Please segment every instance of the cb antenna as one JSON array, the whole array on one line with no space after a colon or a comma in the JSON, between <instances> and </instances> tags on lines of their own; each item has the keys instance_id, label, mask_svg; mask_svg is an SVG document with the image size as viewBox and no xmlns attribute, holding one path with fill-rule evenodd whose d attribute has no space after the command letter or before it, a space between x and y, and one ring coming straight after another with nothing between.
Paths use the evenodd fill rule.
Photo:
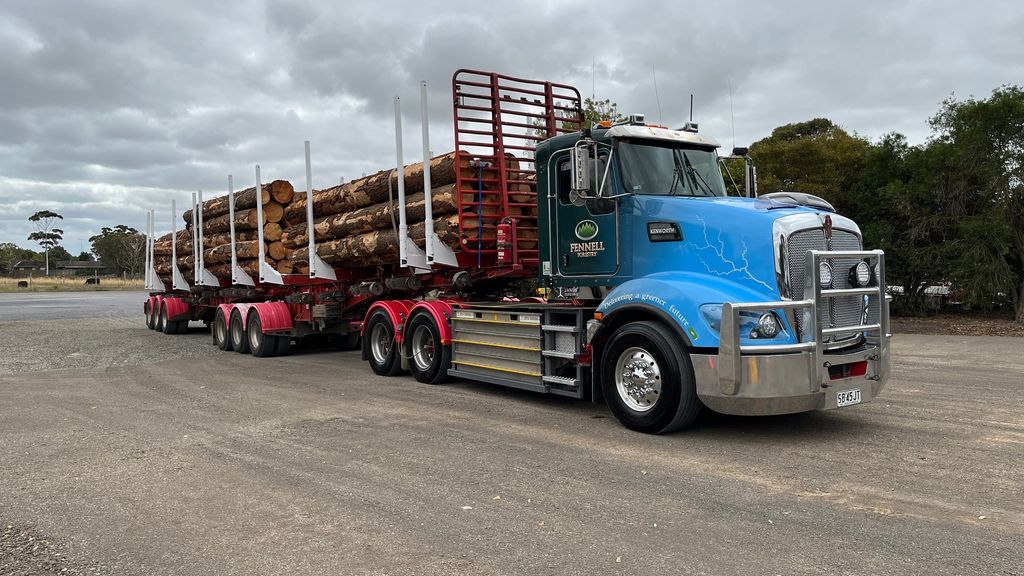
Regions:
<instances>
[{"instance_id":1,"label":"cb antenna","mask_svg":"<svg viewBox=\"0 0 1024 576\"><path fill-rule=\"evenodd\" d=\"M735 122L734 115L733 96L733 92L731 82L731 78L728 81L730 100L730 113L732 128L732 141L733 147L735 150Z\"/></svg>"},{"instance_id":2,"label":"cb antenna","mask_svg":"<svg viewBox=\"0 0 1024 576\"><path fill-rule=\"evenodd\" d=\"M659 116L659 124L663 124L662 114L662 110L660 102L660 97L657 85L656 74L656 68L652 65L652 72L654 87L655 94L658 108ZM692 111L691 114L692 117Z\"/></svg>"},{"instance_id":3,"label":"cb antenna","mask_svg":"<svg viewBox=\"0 0 1024 576\"><path fill-rule=\"evenodd\" d=\"M694 96L691 92L690 99L690 105L689 120L692 124L693 118L693 108Z\"/></svg>"}]
</instances>

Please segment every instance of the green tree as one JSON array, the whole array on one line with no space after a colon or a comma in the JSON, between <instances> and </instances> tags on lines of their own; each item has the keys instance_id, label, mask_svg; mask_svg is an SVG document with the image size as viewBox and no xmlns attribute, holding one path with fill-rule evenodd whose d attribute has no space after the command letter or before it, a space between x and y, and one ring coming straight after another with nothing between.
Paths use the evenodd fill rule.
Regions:
<instances>
[{"instance_id":1,"label":"green tree","mask_svg":"<svg viewBox=\"0 0 1024 576\"><path fill-rule=\"evenodd\" d=\"M14 243L6 242L0 244L0 272L11 274L15 265L22 260L34 260L38 258L38 254L30 249L22 248Z\"/></svg>"},{"instance_id":2,"label":"green tree","mask_svg":"<svg viewBox=\"0 0 1024 576\"><path fill-rule=\"evenodd\" d=\"M37 242L44 250L44 258L46 262L46 275L49 275L49 254L50 250L57 246L63 238L63 230L53 227L57 219L63 220L63 216L55 212L47 210L35 212L28 220L35 224L37 230L28 236L28 240Z\"/></svg>"},{"instance_id":3,"label":"green tree","mask_svg":"<svg viewBox=\"0 0 1024 576\"><path fill-rule=\"evenodd\" d=\"M62 246L56 246L50 250L50 257L56 262L64 261L68 261L72 259L72 255Z\"/></svg>"},{"instance_id":4,"label":"green tree","mask_svg":"<svg viewBox=\"0 0 1024 576\"><path fill-rule=\"evenodd\" d=\"M843 212L847 207L849 191L860 175L870 143L862 137L850 134L826 118L818 118L806 122L790 124L776 128L769 137L754 143L750 148L750 154L758 168L759 192L764 193L783 191L791 191L809 193L824 198Z\"/></svg>"},{"instance_id":5,"label":"green tree","mask_svg":"<svg viewBox=\"0 0 1024 576\"><path fill-rule=\"evenodd\" d=\"M144 261L145 247L145 236L134 228L123 225L118 225L112 228L108 227L101 228L101 233L88 238L92 246L92 251L106 267L119 273L123 272L133 276L141 270Z\"/></svg>"},{"instance_id":6,"label":"green tree","mask_svg":"<svg viewBox=\"0 0 1024 576\"><path fill-rule=\"evenodd\" d=\"M1011 294L1016 322L1024 322L1024 90L1018 86L998 87L985 101L972 98L960 101L951 98L944 101L940 110L930 121L936 133L931 145L944 151L946 161L941 176L939 189L945 198L947 211L958 226L952 270L958 284L965 287L972 303L985 307L1004 294Z\"/></svg>"},{"instance_id":7,"label":"green tree","mask_svg":"<svg viewBox=\"0 0 1024 576\"><path fill-rule=\"evenodd\" d=\"M87 251L83 251L78 255L77 260L86 262L90 262L94 260L92 253Z\"/></svg>"}]
</instances>

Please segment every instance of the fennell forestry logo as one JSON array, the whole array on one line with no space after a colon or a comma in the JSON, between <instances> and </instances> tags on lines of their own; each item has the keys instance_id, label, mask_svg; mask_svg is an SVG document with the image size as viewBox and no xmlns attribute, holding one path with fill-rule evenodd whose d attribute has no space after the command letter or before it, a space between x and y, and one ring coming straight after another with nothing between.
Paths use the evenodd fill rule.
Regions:
<instances>
[{"instance_id":1,"label":"fennell forestry logo","mask_svg":"<svg viewBox=\"0 0 1024 576\"><path fill-rule=\"evenodd\" d=\"M576 237L583 241L587 241L591 240L597 236L599 231L597 223L591 220L584 220L579 222L575 228L575 233Z\"/></svg>"}]
</instances>

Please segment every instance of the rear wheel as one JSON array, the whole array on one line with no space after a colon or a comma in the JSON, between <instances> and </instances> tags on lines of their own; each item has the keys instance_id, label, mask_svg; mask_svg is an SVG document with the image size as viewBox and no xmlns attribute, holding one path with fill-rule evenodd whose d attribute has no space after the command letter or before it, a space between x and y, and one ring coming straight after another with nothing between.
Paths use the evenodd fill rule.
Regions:
<instances>
[{"instance_id":1,"label":"rear wheel","mask_svg":"<svg viewBox=\"0 0 1024 576\"><path fill-rule=\"evenodd\" d=\"M154 326L154 329L159 332L164 332L165 321L166 317L166 307L162 302L158 304L157 309L155 314L156 318Z\"/></svg>"},{"instance_id":2,"label":"rear wheel","mask_svg":"<svg viewBox=\"0 0 1024 576\"><path fill-rule=\"evenodd\" d=\"M641 432L657 434L671 432L691 424L700 412L701 404L697 396L692 366L683 346L669 329L660 323L644 321L625 324L614 333L606 346L602 362L602 384L604 395L611 411L624 426Z\"/></svg>"},{"instance_id":3,"label":"rear wheel","mask_svg":"<svg viewBox=\"0 0 1024 576\"><path fill-rule=\"evenodd\" d=\"M268 335L263 332L260 317L258 313L254 311L249 316L246 329L248 338L249 347L253 356L260 357L270 357L276 355L279 341L277 337Z\"/></svg>"},{"instance_id":4,"label":"rear wheel","mask_svg":"<svg viewBox=\"0 0 1024 576\"><path fill-rule=\"evenodd\" d=\"M418 381L430 384L437 384L448 380L447 372L451 365L451 347L442 345L439 329L431 315L426 313L419 313L411 320L407 331L406 354L409 359L409 367L412 374Z\"/></svg>"},{"instance_id":5,"label":"rear wheel","mask_svg":"<svg viewBox=\"0 0 1024 576\"><path fill-rule=\"evenodd\" d=\"M390 318L384 310L378 310L372 314L365 328L367 355L371 369L378 375L391 376L399 374L401 370L401 360L398 347L395 342L395 330Z\"/></svg>"},{"instance_id":6,"label":"rear wheel","mask_svg":"<svg viewBox=\"0 0 1024 576\"><path fill-rule=\"evenodd\" d=\"M229 333L228 323L225 315L223 309L218 307L211 329L214 344L222 351L229 351L233 349Z\"/></svg>"},{"instance_id":7,"label":"rear wheel","mask_svg":"<svg viewBox=\"0 0 1024 576\"><path fill-rule=\"evenodd\" d=\"M229 327L229 335L232 348L239 353L245 354L250 352L249 341L247 337L246 331L243 326L241 313L236 309L231 312Z\"/></svg>"},{"instance_id":8,"label":"rear wheel","mask_svg":"<svg viewBox=\"0 0 1024 576\"><path fill-rule=\"evenodd\" d=\"M277 336L273 338L275 343L275 350L274 355L279 356L289 355L291 352L291 336Z\"/></svg>"},{"instance_id":9,"label":"rear wheel","mask_svg":"<svg viewBox=\"0 0 1024 576\"><path fill-rule=\"evenodd\" d=\"M155 328L155 319L152 308L153 308L151 301L147 301L144 305L145 320L147 328L151 330Z\"/></svg>"}]
</instances>

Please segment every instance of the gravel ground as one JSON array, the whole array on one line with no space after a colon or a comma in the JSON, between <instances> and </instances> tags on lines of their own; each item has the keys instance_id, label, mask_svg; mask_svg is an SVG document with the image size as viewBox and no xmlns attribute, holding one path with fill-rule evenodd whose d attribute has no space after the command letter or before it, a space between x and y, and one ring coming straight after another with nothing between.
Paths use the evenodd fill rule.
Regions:
<instances>
[{"instance_id":1,"label":"gravel ground","mask_svg":"<svg viewBox=\"0 0 1024 576\"><path fill-rule=\"evenodd\" d=\"M877 402L838 411L770 418L707 416L694 429L663 437L643 436L621 428L602 406L464 382L428 387L409 378L376 378L354 353L316 352L266 360L216 351L205 332L166 337L143 329L138 301L110 302L98 318L10 320L0 314L3 367L0 390L0 575L97 574L744 574L1024 574L1024 341L1016 338L910 335L895 339L895 376ZM64 356L81 353L72 365Z\"/></svg>"}]
</instances>

